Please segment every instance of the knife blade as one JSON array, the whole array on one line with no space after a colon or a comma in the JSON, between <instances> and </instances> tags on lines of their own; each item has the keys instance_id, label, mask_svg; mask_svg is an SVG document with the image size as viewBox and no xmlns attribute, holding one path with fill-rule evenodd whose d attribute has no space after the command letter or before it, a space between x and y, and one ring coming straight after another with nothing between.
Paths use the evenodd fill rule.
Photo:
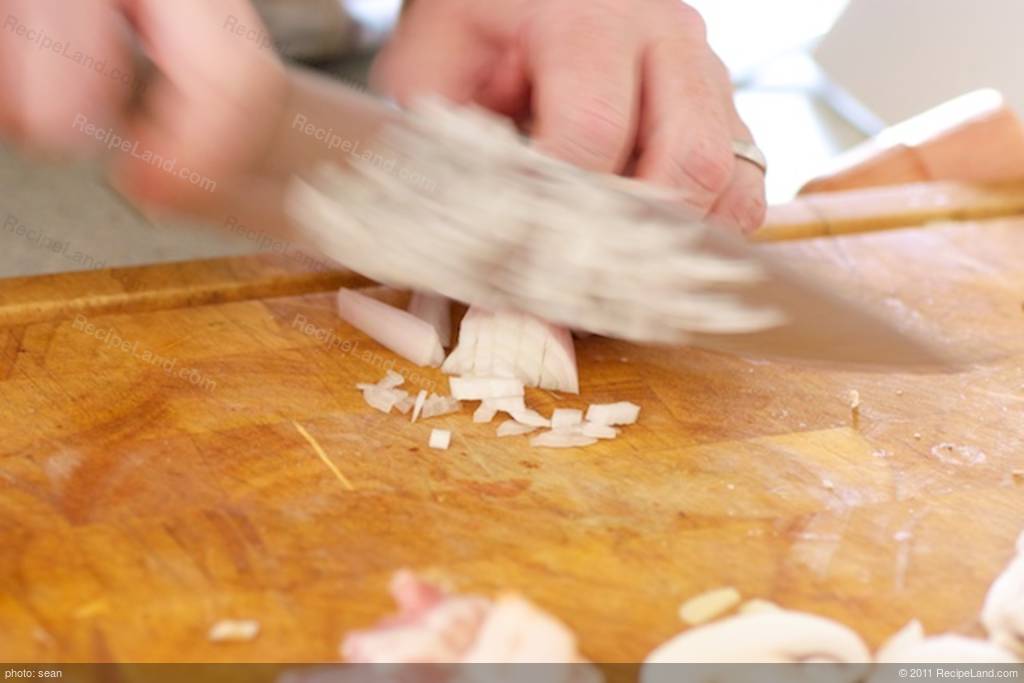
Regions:
<instances>
[{"instance_id":1,"label":"knife blade","mask_svg":"<svg viewBox=\"0 0 1024 683\"><path fill-rule=\"evenodd\" d=\"M959 363L955 355L866 305L831 291L826 283L792 271L779 259L722 230L693 219L670 193L627 179L590 173L539 154L507 123L484 112L428 101L404 113L364 94L319 82L307 90L292 121L336 122L329 130L350 149L344 161L301 174L290 193L289 214L316 248L346 266L382 283L431 291L485 308L522 310L571 327L642 342L691 344L725 352L857 366L946 367ZM279 159L285 168L299 169L310 156L294 143Z\"/></svg>"}]
</instances>

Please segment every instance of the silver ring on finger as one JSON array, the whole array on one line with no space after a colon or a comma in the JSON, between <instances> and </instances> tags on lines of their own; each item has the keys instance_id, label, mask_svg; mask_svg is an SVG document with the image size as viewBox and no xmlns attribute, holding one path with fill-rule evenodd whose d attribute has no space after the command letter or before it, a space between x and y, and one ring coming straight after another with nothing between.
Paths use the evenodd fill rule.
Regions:
<instances>
[{"instance_id":1,"label":"silver ring on finger","mask_svg":"<svg viewBox=\"0 0 1024 683\"><path fill-rule=\"evenodd\" d=\"M757 145L752 142L740 140L732 140L732 150L734 154L738 159L751 163L762 171L762 173L767 173L767 160L764 154Z\"/></svg>"}]
</instances>

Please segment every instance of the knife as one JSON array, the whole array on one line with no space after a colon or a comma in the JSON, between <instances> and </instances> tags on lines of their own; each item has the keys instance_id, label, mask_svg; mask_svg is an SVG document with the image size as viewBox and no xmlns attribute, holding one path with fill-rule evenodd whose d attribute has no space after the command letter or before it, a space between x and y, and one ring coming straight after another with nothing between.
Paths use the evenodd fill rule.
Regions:
<instances>
[{"instance_id":1,"label":"knife","mask_svg":"<svg viewBox=\"0 0 1024 683\"><path fill-rule=\"evenodd\" d=\"M431 291L484 308L521 310L570 327L646 343L688 344L731 353L862 367L945 368L959 364L959 355L902 326L868 305L831 291L827 283L795 272L778 258L726 231L694 219L668 192L627 179L590 173L538 153L507 122L481 111L428 100L404 112L378 99L313 74L298 72L273 158L279 171L296 174L287 202L289 217L315 249L353 270L385 284Z\"/></svg>"}]
</instances>

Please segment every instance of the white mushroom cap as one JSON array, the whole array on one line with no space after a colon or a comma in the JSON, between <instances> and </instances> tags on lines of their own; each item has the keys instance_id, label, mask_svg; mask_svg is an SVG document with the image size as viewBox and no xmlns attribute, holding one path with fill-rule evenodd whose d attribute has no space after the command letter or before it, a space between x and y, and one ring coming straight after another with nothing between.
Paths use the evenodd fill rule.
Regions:
<instances>
[{"instance_id":1,"label":"white mushroom cap","mask_svg":"<svg viewBox=\"0 0 1024 683\"><path fill-rule=\"evenodd\" d=\"M1017 542L1017 555L989 589L982 611L981 619L992 641L1024 658L1024 533Z\"/></svg>"},{"instance_id":2,"label":"white mushroom cap","mask_svg":"<svg viewBox=\"0 0 1024 683\"><path fill-rule=\"evenodd\" d=\"M786 610L742 614L685 631L652 652L646 660L642 679L643 683L661 683L662 675L657 675L658 668L647 665L667 663L702 662L759 663L815 662L860 663L871 661L870 654L865 644L855 632L836 622L822 617ZM667 670L663 673L665 682L675 674ZM849 679L855 681L859 673Z\"/></svg>"}]
</instances>

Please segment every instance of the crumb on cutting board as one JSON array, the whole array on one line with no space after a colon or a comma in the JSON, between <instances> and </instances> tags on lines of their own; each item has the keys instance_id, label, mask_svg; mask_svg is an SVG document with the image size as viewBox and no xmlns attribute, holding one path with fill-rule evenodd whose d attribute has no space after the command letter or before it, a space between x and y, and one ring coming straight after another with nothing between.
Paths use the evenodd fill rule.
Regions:
<instances>
[{"instance_id":1,"label":"crumb on cutting board","mask_svg":"<svg viewBox=\"0 0 1024 683\"><path fill-rule=\"evenodd\" d=\"M695 625L706 623L730 610L741 602L741 596L737 589L730 587L723 587L707 591L691 598L681 605L679 609L679 617L688 624Z\"/></svg>"},{"instance_id":2,"label":"crumb on cutting board","mask_svg":"<svg viewBox=\"0 0 1024 683\"><path fill-rule=\"evenodd\" d=\"M255 639L260 631L260 623L255 620L234 620L228 619L219 621L212 626L208 633L208 640L212 642L246 642Z\"/></svg>"}]
</instances>

